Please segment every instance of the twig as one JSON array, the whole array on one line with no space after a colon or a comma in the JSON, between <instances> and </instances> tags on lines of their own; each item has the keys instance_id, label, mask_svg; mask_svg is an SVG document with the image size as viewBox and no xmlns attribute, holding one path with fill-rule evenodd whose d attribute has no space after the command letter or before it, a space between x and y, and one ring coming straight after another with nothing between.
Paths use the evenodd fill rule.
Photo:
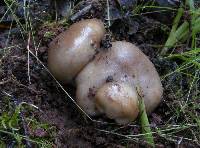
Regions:
<instances>
[{"instance_id":1,"label":"twig","mask_svg":"<svg viewBox=\"0 0 200 148\"><path fill-rule=\"evenodd\" d=\"M89 5L85 7L81 10L73 15L71 18L72 22L73 21L77 19L82 16L88 12L90 12L88 11L92 8L92 4Z\"/></svg>"},{"instance_id":2,"label":"twig","mask_svg":"<svg viewBox=\"0 0 200 148\"><path fill-rule=\"evenodd\" d=\"M28 37L27 50L28 62L27 60L28 66L28 80L30 85L31 83L30 70L30 33L29 31Z\"/></svg>"}]
</instances>

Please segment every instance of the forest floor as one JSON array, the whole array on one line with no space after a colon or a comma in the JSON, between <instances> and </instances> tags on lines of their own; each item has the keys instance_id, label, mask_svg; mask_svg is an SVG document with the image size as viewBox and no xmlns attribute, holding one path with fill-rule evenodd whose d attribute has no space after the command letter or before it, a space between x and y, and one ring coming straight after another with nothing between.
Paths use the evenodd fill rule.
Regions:
<instances>
[{"instance_id":1,"label":"forest floor","mask_svg":"<svg viewBox=\"0 0 200 148\"><path fill-rule=\"evenodd\" d=\"M91 147L145 147L146 144L141 133L141 129L140 124L136 121L128 125L120 126L113 121L102 116L98 117L92 117L92 121L85 116L68 96L69 93L75 99L75 90L74 86L68 85L63 86L53 78L48 70L47 59L48 45L57 35L65 30L72 24L80 20L90 18L97 18L102 20L106 27L107 32L105 38L112 41L119 40L124 40L136 44L149 58L154 64L161 78L164 91L162 102L159 106L149 117L149 119L156 147L200 147L200 59L195 60L195 64L191 62L191 58L200 57L200 37L196 36L195 48L190 48L191 42L189 36L186 42L179 42L172 48L168 52L165 56L159 54L168 37L171 29L173 20L177 13L178 5L173 5L158 7L149 2L143 3L136 3L125 0L114 0L109 3L105 0L70 1L62 0L61 1L39 0L27 2L25 10L22 1L6 0L0 3L0 89L0 147L74 147L90 148ZM186 12L182 18L181 22L190 18ZM186 54L189 50L194 52Z\"/></svg>"}]
</instances>

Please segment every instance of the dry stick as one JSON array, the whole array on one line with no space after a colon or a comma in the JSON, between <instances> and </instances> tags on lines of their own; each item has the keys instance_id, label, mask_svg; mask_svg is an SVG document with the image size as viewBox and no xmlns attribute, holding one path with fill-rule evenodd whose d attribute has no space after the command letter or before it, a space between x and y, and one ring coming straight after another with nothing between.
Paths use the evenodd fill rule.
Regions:
<instances>
[{"instance_id":1,"label":"dry stick","mask_svg":"<svg viewBox=\"0 0 200 148\"><path fill-rule=\"evenodd\" d=\"M71 17L71 20L74 21L82 16L90 11L92 7L92 4L89 5L85 7L81 10L75 14Z\"/></svg>"},{"instance_id":2,"label":"dry stick","mask_svg":"<svg viewBox=\"0 0 200 148\"><path fill-rule=\"evenodd\" d=\"M27 50L27 58L28 62L27 60L28 66L28 80L30 85L31 83L30 70L30 33L29 31L28 37Z\"/></svg>"},{"instance_id":3,"label":"dry stick","mask_svg":"<svg viewBox=\"0 0 200 148\"><path fill-rule=\"evenodd\" d=\"M141 92L140 88L136 88L139 100L139 109L140 113L139 118L142 129L142 134L144 134L144 138L148 144L149 144L153 147L155 147L155 145L152 133L149 122L146 111L145 106L144 100L141 94Z\"/></svg>"}]
</instances>

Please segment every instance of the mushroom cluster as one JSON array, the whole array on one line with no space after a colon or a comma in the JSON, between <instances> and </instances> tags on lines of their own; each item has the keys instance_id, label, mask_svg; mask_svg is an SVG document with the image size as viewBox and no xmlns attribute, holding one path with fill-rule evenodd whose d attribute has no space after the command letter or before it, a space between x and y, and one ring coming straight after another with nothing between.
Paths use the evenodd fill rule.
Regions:
<instances>
[{"instance_id":1,"label":"mushroom cluster","mask_svg":"<svg viewBox=\"0 0 200 148\"><path fill-rule=\"evenodd\" d=\"M101 114L105 114L109 118L113 119L118 123L125 124L134 120L138 117L139 110L138 104L139 100L137 89L138 87L140 90L140 96L143 97L147 113L150 113L157 107L161 100L162 92L162 87L159 76L153 64L143 52L137 47L129 42L121 41L112 42L112 47L104 50L98 50L100 46L100 42L104 35L105 31L103 23L97 19L88 19L76 23L69 27L69 29L58 36L50 44L50 48L48 54L48 66L53 75L59 80L64 83L68 83L75 82L77 87L76 94L76 101L86 113L93 116Z\"/></svg>"}]
</instances>

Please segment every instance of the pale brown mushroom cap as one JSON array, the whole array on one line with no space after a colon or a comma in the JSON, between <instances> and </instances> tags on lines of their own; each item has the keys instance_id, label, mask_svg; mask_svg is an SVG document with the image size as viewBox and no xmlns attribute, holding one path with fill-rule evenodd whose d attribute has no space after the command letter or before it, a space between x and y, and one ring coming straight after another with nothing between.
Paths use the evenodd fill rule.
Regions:
<instances>
[{"instance_id":1,"label":"pale brown mushroom cap","mask_svg":"<svg viewBox=\"0 0 200 148\"><path fill-rule=\"evenodd\" d=\"M48 52L48 66L51 72L56 78L64 83L67 83L71 81L84 67L88 62L92 59L96 52L95 50L99 47L100 42L105 32L104 26L102 22L100 20L96 19L88 19L76 23L70 26L69 29L62 33L57 37L50 43L50 48Z\"/></svg>"},{"instance_id":2,"label":"pale brown mushroom cap","mask_svg":"<svg viewBox=\"0 0 200 148\"><path fill-rule=\"evenodd\" d=\"M121 41L117 41L112 43L112 48L107 51L102 51L96 56L94 60L89 63L79 74L76 79L77 89L76 95L77 97L77 101L80 105L87 113L91 115L95 115L100 114L95 104L95 96L98 91L99 87L100 89L111 77L113 82L121 83L120 82L128 84L135 92L135 87L140 88L140 95L144 98L145 106L146 104L146 109L148 113L152 112L158 105L160 103L162 94L162 87L159 76L153 64L148 58L139 48L134 45L130 43Z\"/></svg>"},{"instance_id":3,"label":"pale brown mushroom cap","mask_svg":"<svg viewBox=\"0 0 200 148\"><path fill-rule=\"evenodd\" d=\"M144 99L145 104L147 113L151 113L158 105L161 101L163 90L159 75L158 74L153 64L148 58L139 48L132 44L128 42L121 41L117 41L112 44L112 47L114 55L113 57L115 57L117 62L121 65L121 70L125 73L130 77L129 83L140 89L140 94Z\"/></svg>"},{"instance_id":4,"label":"pale brown mushroom cap","mask_svg":"<svg viewBox=\"0 0 200 148\"><path fill-rule=\"evenodd\" d=\"M124 124L134 120L137 118L139 112L138 103L138 97L136 92L135 89L126 83L120 82L109 82L111 83L106 83L99 89L98 90L95 96L95 100L96 106L100 112L105 113L107 117L112 118L110 119L115 119L117 123L122 124Z\"/></svg>"}]
</instances>

